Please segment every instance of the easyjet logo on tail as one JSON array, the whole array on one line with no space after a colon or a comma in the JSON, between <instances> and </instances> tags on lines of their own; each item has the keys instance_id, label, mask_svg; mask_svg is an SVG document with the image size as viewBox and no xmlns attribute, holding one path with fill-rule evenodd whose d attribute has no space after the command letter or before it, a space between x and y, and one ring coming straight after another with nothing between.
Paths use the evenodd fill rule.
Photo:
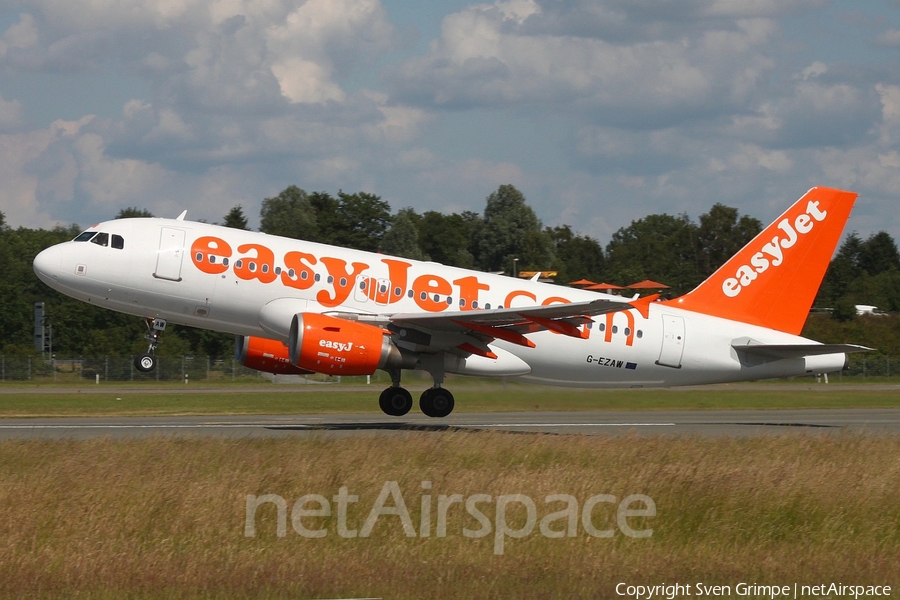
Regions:
<instances>
[{"instance_id":1,"label":"easyjet logo on tail","mask_svg":"<svg viewBox=\"0 0 900 600\"><path fill-rule=\"evenodd\" d=\"M748 264L740 264L736 270L734 277L726 278L722 283L722 291L729 298L737 297L743 289L751 285L763 273L771 267L778 267L782 265L785 259L784 250L792 247L804 236L812 231L817 223L826 219L828 212L819 209L819 202L811 200L807 204L806 211L796 216L792 221L786 217L777 223L777 227L782 233L773 236L772 240L763 245L750 259Z\"/></svg>"}]
</instances>

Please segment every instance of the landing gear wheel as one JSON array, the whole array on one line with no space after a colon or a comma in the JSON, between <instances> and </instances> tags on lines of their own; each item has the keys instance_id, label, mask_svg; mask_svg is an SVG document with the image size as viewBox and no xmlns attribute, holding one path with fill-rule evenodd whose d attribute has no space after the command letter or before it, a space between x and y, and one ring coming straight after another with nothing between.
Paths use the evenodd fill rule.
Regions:
<instances>
[{"instance_id":1,"label":"landing gear wheel","mask_svg":"<svg viewBox=\"0 0 900 600\"><path fill-rule=\"evenodd\" d=\"M156 365L156 360L154 356L148 353L141 355L134 360L134 365L137 370L144 373L153 371Z\"/></svg>"},{"instance_id":2,"label":"landing gear wheel","mask_svg":"<svg viewBox=\"0 0 900 600\"><path fill-rule=\"evenodd\" d=\"M455 404L453 395L447 390L443 388L431 388L423 392L420 398L419 405L421 410L426 416L438 418L445 417L451 413Z\"/></svg>"},{"instance_id":3,"label":"landing gear wheel","mask_svg":"<svg viewBox=\"0 0 900 600\"><path fill-rule=\"evenodd\" d=\"M402 416L408 413L412 406L413 402L411 394L405 389L401 387L389 387L382 392L379 399L379 405L383 412L391 416Z\"/></svg>"}]
</instances>

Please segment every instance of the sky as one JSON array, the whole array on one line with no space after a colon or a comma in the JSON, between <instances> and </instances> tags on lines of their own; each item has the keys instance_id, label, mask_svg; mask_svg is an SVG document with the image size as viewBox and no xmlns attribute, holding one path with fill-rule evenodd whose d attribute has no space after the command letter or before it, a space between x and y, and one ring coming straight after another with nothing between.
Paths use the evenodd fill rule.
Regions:
<instances>
[{"instance_id":1,"label":"sky","mask_svg":"<svg viewBox=\"0 0 900 600\"><path fill-rule=\"evenodd\" d=\"M515 0L493 2L379 0L0 0L0 209L11 227L91 226L129 207L145 208L157 215L218 222L238 203L257 227L261 202L293 184L309 191L375 192L396 209L482 212L486 197L504 183L517 186L545 225L566 225L605 244L616 230L651 213L687 214L694 219L718 202L768 223L813 185L840 187L861 194L847 229L865 237L882 229L900 239L900 0L861 2L814 0Z\"/></svg>"}]
</instances>

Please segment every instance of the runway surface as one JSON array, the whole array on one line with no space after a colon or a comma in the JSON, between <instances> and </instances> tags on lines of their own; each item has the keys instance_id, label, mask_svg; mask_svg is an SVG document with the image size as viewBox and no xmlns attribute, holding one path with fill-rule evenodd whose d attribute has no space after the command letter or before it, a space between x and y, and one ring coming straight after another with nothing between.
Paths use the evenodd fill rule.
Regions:
<instances>
[{"instance_id":1,"label":"runway surface","mask_svg":"<svg viewBox=\"0 0 900 600\"><path fill-rule=\"evenodd\" d=\"M333 436L414 432L477 431L596 435L621 435L629 433L664 435L747 436L797 434L834 434L842 432L866 432L882 434L900 434L900 409L808 409L802 410L634 411L460 413L442 419L431 419L415 412L397 419L378 414L349 414L274 416L206 416L0 419L0 439L82 439L105 436L119 438L158 436L290 437L314 435Z\"/></svg>"}]
</instances>

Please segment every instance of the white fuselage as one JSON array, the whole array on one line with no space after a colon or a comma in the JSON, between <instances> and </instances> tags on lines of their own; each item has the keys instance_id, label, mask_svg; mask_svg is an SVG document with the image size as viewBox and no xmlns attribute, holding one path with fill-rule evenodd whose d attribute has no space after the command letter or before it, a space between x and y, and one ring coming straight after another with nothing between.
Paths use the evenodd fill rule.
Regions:
<instances>
[{"instance_id":1,"label":"white fuselage","mask_svg":"<svg viewBox=\"0 0 900 600\"><path fill-rule=\"evenodd\" d=\"M400 313L433 313L535 306L621 297L445 266L188 221L155 218L113 220L90 228L123 239L122 248L75 240L46 249L35 260L35 270L44 282L65 294L115 311L234 334L286 339L294 312L363 314L374 319ZM762 344L802 344L810 340L769 329L680 309L665 303L651 303L645 319L636 308L593 317L586 340L545 330L528 335L534 349L495 339L490 346L517 356L531 369L522 379L555 385L589 387L674 386L747 380L840 370L846 356L835 354L753 363L744 362L731 346L736 340L749 339ZM480 372L491 375L489 361Z\"/></svg>"}]
</instances>

